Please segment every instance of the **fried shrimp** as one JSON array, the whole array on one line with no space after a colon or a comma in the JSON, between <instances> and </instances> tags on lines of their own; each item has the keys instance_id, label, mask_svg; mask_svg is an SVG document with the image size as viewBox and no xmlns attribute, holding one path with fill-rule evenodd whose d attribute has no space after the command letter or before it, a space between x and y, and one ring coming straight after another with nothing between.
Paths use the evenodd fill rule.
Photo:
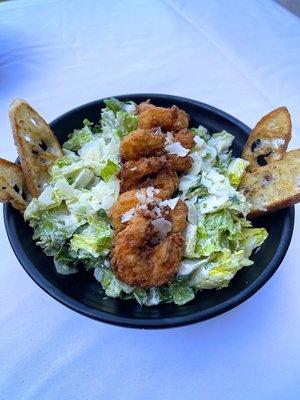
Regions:
<instances>
[{"instance_id":1,"label":"fried shrimp","mask_svg":"<svg viewBox=\"0 0 300 400\"><path fill-rule=\"evenodd\" d=\"M161 190L156 190L152 187L151 187L128 191L120 195L118 200L109 211L109 216L116 233L123 229L128 222L137 215L142 215L149 218L155 219L158 215L162 216L172 224L172 233L182 232L185 228L187 217L187 207L184 201L180 200L179 199L174 210L160 202L167 199L166 193Z\"/></svg>"},{"instance_id":2,"label":"fried shrimp","mask_svg":"<svg viewBox=\"0 0 300 400\"><path fill-rule=\"evenodd\" d=\"M138 105L137 104L136 110L136 114L139 114L151 108L155 108L156 107L152 104L151 103L149 98L148 100L147 100L143 102Z\"/></svg>"},{"instance_id":3,"label":"fried shrimp","mask_svg":"<svg viewBox=\"0 0 300 400\"><path fill-rule=\"evenodd\" d=\"M150 203L156 201L165 200L170 197L168 191L156 190L152 187L147 187L149 188L136 189L125 192L120 195L117 201L111 208L109 212L109 216L111 221L114 228L117 232L121 230L123 226L122 217L123 215L143 202Z\"/></svg>"},{"instance_id":4,"label":"fried shrimp","mask_svg":"<svg viewBox=\"0 0 300 400\"><path fill-rule=\"evenodd\" d=\"M194 138L194 133L190 131L187 129L182 129L182 130L176 133L174 133L174 139L175 141L180 143L181 145L187 149L191 150L195 145L196 144Z\"/></svg>"},{"instance_id":5,"label":"fried shrimp","mask_svg":"<svg viewBox=\"0 0 300 400\"><path fill-rule=\"evenodd\" d=\"M120 153L122 161L125 162L131 160L137 160L142 157L157 156L161 155L164 151L165 142L165 138L164 134L160 133L156 128L148 130L146 129L138 129L132 132L124 138L121 144L120 149Z\"/></svg>"},{"instance_id":6,"label":"fried shrimp","mask_svg":"<svg viewBox=\"0 0 300 400\"><path fill-rule=\"evenodd\" d=\"M122 193L135 188L146 187L141 183L146 180L147 178L152 176L159 172L162 168L166 168L169 164L165 156L157 157L142 158L136 161L127 161L117 175L120 180L120 192ZM146 186L152 186L151 184Z\"/></svg>"},{"instance_id":7,"label":"fried shrimp","mask_svg":"<svg viewBox=\"0 0 300 400\"><path fill-rule=\"evenodd\" d=\"M118 200L112 207L109 212L109 216L112 224L114 228L117 232L121 230L123 225L124 224L120 221L122 220L122 215L129 211L131 209L135 208L139 203L139 201L136 195L138 191L139 190L133 190L122 193L121 195L120 195Z\"/></svg>"},{"instance_id":8,"label":"fried shrimp","mask_svg":"<svg viewBox=\"0 0 300 400\"><path fill-rule=\"evenodd\" d=\"M169 167L166 167L158 172L154 178L148 178L139 184L139 188L148 187L150 186L158 189L162 192L160 197L168 198L171 197L174 192L178 189L179 185L179 179L177 173Z\"/></svg>"},{"instance_id":9,"label":"fried shrimp","mask_svg":"<svg viewBox=\"0 0 300 400\"><path fill-rule=\"evenodd\" d=\"M193 161L192 157L189 156L181 157L177 155L167 155L167 159L170 163L171 169L177 172L187 172L191 167L193 163Z\"/></svg>"},{"instance_id":10,"label":"fried shrimp","mask_svg":"<svg viewBox=\"0 0 300 400\"><path fill-rule=\"evenodd\" d=\"M183 129L187 128L189 123L189 118L188 114L174 105L170 108L156 107L148 107L143 111L139 113L139 117L138 128L149 129L156 127L160 127L164 131L170 131L178 132Z\"/></svg>"},{"instance_id":11,"label":"fried shrimp","mask_svg":"<svg viewBox=\"0 0 300 400\"><path fill-rule=\"evenodd\" d=\"M182 233L185 228L187 220L188 209L186 204L183 200L179 200L174 210L170 210L170 213L172 225L172 233Z\"/></svg>"},{"instance_id":12,"label":"fried shrimp","mask_svg":"<svg viewBox=\"0 0 300 400\"><path fill-rule=\"evenodd\" d=\"M126 228L117 234L112 257L112 267L115 272L118 279L130 285L144 287L160 286L168 282L177 271L183 253L184 243L184 237L179 233L174 233L156 245L151 245L151 238L153 234L153 226L149 220L141 216L137 216L128 224Z\"/></svg>"}]
</instances>

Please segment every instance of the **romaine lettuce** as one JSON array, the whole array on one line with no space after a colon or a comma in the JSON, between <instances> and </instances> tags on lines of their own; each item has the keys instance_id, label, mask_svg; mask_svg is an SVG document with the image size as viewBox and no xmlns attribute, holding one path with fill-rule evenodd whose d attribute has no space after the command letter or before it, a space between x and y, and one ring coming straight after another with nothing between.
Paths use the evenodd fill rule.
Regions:
<instances>
[{"instance_id":1,"label":"romaine lettuce","mask_svg":"<svg viewBox=\"0 0 300 400\"><path fill-rule=\"evenodd\" d=\"M180 262L177 275L167 284L159 287L141 288L128 285L118 280L110 264L109 257L114 237L107 213L119 197L120 183L116 176L121 164L119 150L122 138L137 127L138 118L135 114L136 105L132 102L122 102L116 99L107 99L101 112L99 125L84 119L82 128L74 131L63 147L64 155L55 162L50 172L50 181L38 198L31 201L24 213L24 218L29 221L34 230L34 238L48 256L52 254L57 272L64 274L74 273L82 268L94 270L94 276L101 283L106 296L137 300L142 305L150 306L173 302L179 306L192 300L198 290L226 287L238 270L253 263L249 258L254 250L263 244L267 236L265 228L252 228L251 223L244 218L251 208L243 195L237 190L247 166L247 161L232 157L230 149L234 136L225 131L210 135L205 127L191 128L195 135L195 145L189 154L193 160L191 169L180 177L179 194L188 206L188 221L184 232L185 240L184 258Z\"/></svg>"},{"instance_id":2,"label":"romaine lettuce","mask_svg":"<svg viewBox=\"0 0 300 400\"><path fill-rule=\"evenodd\" d=\"M32 199L24 213L24 218L29 221L34 230L34 238L47 255L53 255L57 271L64 274L77 272L81 265L88 269L101 265L109 253L112 245L113 231L107 218L106 212L118 198L120 186L116 174L119 169L119 155L120 137L128 133L137 126L137 118L134 114L135 106L133 102L121 102L115 99L109 99L106 103L106 108L101 111L100 125L95 125L84 119L83 127L70 134L68 141L63 145L64 156L57 160L50 171L50 181L41 194L38 199Z\"/></svg>"},{"instance_id":3,"label":"romaine lettuce","mask_svg":"<svg viewBox=\"0 0 300 400\"><path fill-rule=\"evenodd\" d=\"M85 125L82 129L78 130L74 130L74 132L69 135L69 139L63 144L63 148L68 149L66 150L76 151L80 149L84 144L92 140L93 140L94 137L89 125Z\"/></svg>"},{"instance_id":4,"label":"romaine lettuce","mask_svg":"<svg viewBox=\"0 0 300 400\"><path fill-rule=\"evenodd\" d=\"M108 255L112 244L113 236L113 231L111 227L105 222L95 217L89 217L88 220L88 226L80 233L75 233L70 240L70 244L71 250L75 251L80 259L87 258L91 256L95 258Z\"/></svg>"}]
</instances>

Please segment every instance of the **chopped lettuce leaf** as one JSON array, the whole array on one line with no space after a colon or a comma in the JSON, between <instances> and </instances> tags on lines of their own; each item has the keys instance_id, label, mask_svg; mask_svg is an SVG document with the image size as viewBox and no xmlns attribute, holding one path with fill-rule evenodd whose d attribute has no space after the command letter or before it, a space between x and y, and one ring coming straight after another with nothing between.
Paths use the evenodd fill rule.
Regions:
<instances>
[{"instance_id":1,"label":"chopped lettuce leaf","mask_svg":"<svg viewBox=\"0 0 300 400\"><path fill-rule=\"evenodd\" d=\"M195 249L197 242L197 225L191 224L192 223L187 223L184 233L185 241L185 245L184 256L187 257L192 258L197 257L196 252L195 254Z\"/></svg>"},{"instance_id":2,"label":"chopped lettuce leaf","mask_svg":"<svg viewBox=\"0 0 300 400\"><path fill-rule=\"evenodd\" d=\"M237 188L239 185L242 179L247 167L249 164L249 162L245 160L240 158L237 158L232 160L227 169L226 174L229 179L230 184L234 187Z\"/></svg>"},{"instance_id":3,"label":"chopped lettuce leaf","mask_svg":"<svg viewBox=\"0 0 300 400\"><path fill-rule=\"evenodd\" d=\"M78 272L78 268L76 267L77 261L77 260L73 258L68 250L68 247L65 245L61 247L61 249L54 256L54 264L57 272L61 274L66 275L72 274Z\"/></svg>"},{"instance_id":4,"label":"chopped lettuce leaf","mask_svg":"<svg viewBox=\"0 0 300 400\"><path fill-rule=\"evenodd\" d=\"M198 289L212 289L226 287L235 274L240 269L244 266L244 251L242 250L232 253L228 250L223 252L216 255L213 261L204 263L195 271L191 274L190 283L192 286Z\"/></svg>"},{"instance_id":5,"label":"chopped lettuce leaf","mask_svg":"<svg viewBox=\"0 0 300 400\"><path fill-rule=\"evenodd\" d=\"M74 132L69 135L69 137L68 141L63 144L63 148L68 149L66 150L76 151L80 149L84 144L94 139L92 138L94 137L89 125L87 123L82 129L78 130L74 130Z\"/></svg>"},{"instance_id":6,"label":"chopped lettuce leaf","mask_svg":"<svg viewBox=\"0 0 300 400\"><path fill-rule=\"evenodd\" d=\"M123 292L127 294L131 293L134 289L132 287L118 280L113 272L109 267L109 263L107 260L102 267L95 268L94 273L95 278L100 282L107 296L115 298L121 296Z\"/></svg>"},{"instance_id":7,"label":"chopped lettuce leaf","mask_svg":"<svg viewBox=\"0 0 300 400\"><path fill-rule=\"evenodd\" d=\"M118 136L118 137L122 138L127 135L132 131L136 129L138 124L138 117L124 112L118 112L116 116L117 125L116 126L116 132Z\"/></svg>"},{"instance_id":8,"label":"chopped lettuce leaf","mask_svg":"<svg viewBox=\"0 0 300 400\"><path fill-rule=\"evenodd\" d=\"M103 136L110 138L115 137L120 139L125 136L129 133L137 128L138 121L138 117L133 114L135 110L135 104L131 102L126 104L122 106L122 109L120 109L119 101L113 101L113 103L110 99L105 102L107 107L101 110L101 123Z\"/></svg>"},{"instance_id":9,"label":"chopped lettuce leaf","mask_svg":"<svg viewBox=\"0 0 300 400\"><path fill-rule=\"evenodd\" d=\"M266 239L268 235L266 229L264 228L243 228L241 234L240 246L243 248L244 252L246 258L250 257L254 249L260 247Z\"/></svg>"},{"instance_id":10,"label":"chopped lettuce leaf","mask_svg":"<svg viewBox=\"0 0 300 400\"><path fill-rule=\"evenodd\" d=\"M190 130L197 136L202 139L206 142L209 140L210 136L207 129L204 127L200 125L198 128L191 128Z\"/></svg>"},{"instance_id":11,"label":"chopped lettuce leaf","mask_svg":"<svg viewBox=\"0 0 300 400\"><path fill-rule=\"evenodd\" d=\"M234 139L234 138L235 137L224 130L221 132L212 134L209 140L208 141L208 145L213 147L216 149L218 153L223 153L228 152L230 146L231 146Z\"/></svg>"},{"instance_id":12,"label":"chopped lettuce leaf","mask_svg":"<svg viewBox=\"0 0 300 400\"><path fill-rule=\"evenodd\" d=\"M67 213L65 209L54 211L45 211L40 215L38 220L32 219L30 221L30 225L34 228L34 232L33 239L38 240L37 244L42 248L46 255L54 255L58 252L65 241L71 238L73 234L80 225L80 223L76 217L71 215Z\"/></svg>"},{"instance_id":13,"label":"chopped lettuce leaf","mask_svg":"<svg viewBox=\"0 0 300 400\"><path fill-rule=\"evenodd\" d=\"M102 168L101 172L101 176L105 182L107 182L116 174L119 169L119 165L114 162L110 160L106 160L106 165Z\"/></svg>"},{"instance_id":14,"label":"chopped lettuce leaf","mask_svg":"<svg viewBox=\"0 0 300 400\"><path fill-rule=\"evenodd\" d=\"M178 269L178 277L190 275L192 272L200 268L201 265L207 262L208 258L201 259L197 258L198 259L183 258L181 261L181 262Z\"/></svg>"},{"instance_id":15,"label":"chopped lettuce leaf","mask_svg":"<svg viewBox=\"0 0 300 400\"><path fill-rule=\"evenodd\" d=\"M112 244L113 236L113 231L111 227L105 222L98 218L90 217L88 220L89 225L80 233L73 235L70 241L71 250L76 251L80 258L87 258L86 254L90 255L95 258L108 255Z\"/></svg>"},{"instance_id":16,"label":"chopped lettuce leaf","mask_svg":"<svg viewBox=\"0 0 300 400\"><path fill-rule=\"evenodd\" d=\"M212 253L222 251L227 249L229 245L228 238L237 231L241 227L233 222L235 221L229 211L225 209L214 213L205 214L202 219L202 222L199 223L197 229L197 240L195 248L195 253L199 256L210 256Z\"/></svg>"},{"instance_id":17,"label":"chopped lettuce leaf","mask_svg":"<svg viewBox=\"0 0 300 400\"><path fill-rule=\"evenodd\" d=\"M109 210L112 206L117 200L119 195L120 188L120 184L118 180L116 179L112 179L106 182L104 181L101 181L95 186L91 189L94 199L100 203L102 208L105 210Z\"/></svg>"},{"instance_id":18,"label":"chopped lettuce leaf","mask_svg":"<svg viewBox=\"0 0 300 400\"><path fill-rule=\"evenodd\" d=\"M178 282L173 283L170 284L170 290L172 298L175 304L179 305L179 306L184 304L193 300L195 296L193 288L190 286L188 281L182 282L184 281Z\"/></svg>"},{"instance_id":19,"label":"chopped lettuce leaf","mask_svg":"<svg viewBox=\"0 0 300 400\"><path fill-rule=\"evenodd\" d=\"M94 178L94 174L92 170L88 168L83 168L76 177L73 183L73 186L76 188L87 188L93 179Z\"/></svg>"},{"instance_id":20,"label":"chopped lettuce leaf","mask_svg":"<svg viewBox=\"0 0 300 400\"><path fill-rule=\"evenodd\" d=\"M217 156L217 151L214 147L210 146L207 146L206 149L206 153L202 161L202 170L204 171L208 171L215 165Z\"/></svg>"},{"instance_id":21,"label":"chopped lettuce leaf","mask_svg":"<svg viewBox=\"0 0 300 400\"><path fill-rule=\"evenodd\" d=\"M120 111L124 111L128 113L133 114L135 111L136 106L134 102L130 101L125 102L121 102L121 101L115 98L107 98L109 99L105 99L104 102L107 108L114 112L116 114Z\"/></svg>"}]
</instances>

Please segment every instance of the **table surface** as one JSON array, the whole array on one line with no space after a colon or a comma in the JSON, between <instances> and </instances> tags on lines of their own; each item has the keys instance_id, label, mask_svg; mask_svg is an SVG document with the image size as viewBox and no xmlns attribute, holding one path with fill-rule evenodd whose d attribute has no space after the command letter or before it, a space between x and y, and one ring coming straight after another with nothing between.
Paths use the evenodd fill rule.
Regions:
<instances>
[{"instance_id":1,"label":"table surface","mask_svg":"<svg viewBox=\"0 0 300 400\"><path fill-rule=\"evenodd\" d=\"M58 1L54 0L34 1L18 1L0 2L0 112L1 130L0 155L13 161L16 157L7 112L12 98L26 98L49 122L66 111L86 102L116 94L146 92L175 94L208 103L226 111L252 127L262 115L278 106L286 105L292 114L293 132L291 147L300 147L300 19L272 1L207 0ZM0 305L0 399L153 399L182 399L275 400L300 398L300 335L299 244L299 207L296 212L294 235L288 252L278 272L256 295L235 309L214 319L187 327L154 331L134 330L106 325L79 315L56 302L36 286L20 266L9 245L1 216Z\"/></svg>"}]
</instances>

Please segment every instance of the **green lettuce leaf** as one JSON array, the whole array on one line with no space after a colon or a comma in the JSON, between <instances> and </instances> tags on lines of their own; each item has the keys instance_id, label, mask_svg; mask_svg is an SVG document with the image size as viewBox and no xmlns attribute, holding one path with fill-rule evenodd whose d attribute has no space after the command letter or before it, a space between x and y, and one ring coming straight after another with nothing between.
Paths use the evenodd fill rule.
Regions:
<instances>
[{"instance_id":1,"label":"green lettuce leaf","mask_svg":"<svg viewBox=\"0 0 300 400\"><path fill-rule=\"evenodd\" d=\"M82 129L78 130L74 130L74 132L69 135L68 141L67 141L63 144L63 148L68 149L66 150L76 151L80 149L84 144L92 140L93 140L94 136L89 125L85 125Z\"/></svg>"},{"instance_id":2,"label":"green lettuce leaf","mask_svg":"<svg viewBox=\"0 0 300 400\"><path fill-rule=\"evenodd\" d=\"M239 185L243 177L247 167L249 164L249 162L240 158L235 158L237 159L232 160L228 166L226 170L226 174L229 179L230 184L234 187L237 188Z\"/></svg>"},{"instance_id":3,"label":"green lettuce leaf","mask_svg":"<svg viewBox=\"0 0 300 400\"><path fill-rule=\"evenodd\" d=\"M268 234L265 228L243 228L241 232L241 239L239 244L240 246L244 251L245 257L249 258L254 249L260 247L266 239L268 235Z\"/></svg>"},{"instance_id":4,"label":"green lettuce leaf","mask_svg":"<svg viewBox=\"0 0 300 400\"><path fill-rule=\"evenodd\" d=\"M232 253L228 250L223 252L216 255L212 261L203 264L195 271L191 275L190 281L190 285L198 289L214 289L219 288L226 287L239 269L248 264L244 262L244 251L242 250Z\"/></svg>"},{"instance_id":5,"label":"green lettuce leaf","mask_svg":"<svg viewBox=\"0 0 300 400\"><path fill-rule=\"evenodd\" d=\"M101 170L101 176L105 182L107 182L117 173L119 169L119 165L116 163L110 160L108 160L107 159L106 164Z\"/></svg>"},{"instance_id":6,"label":"green lettuce leaf","mask_svg":"<svg viewBox=\"0 0 300 400\"><path fill-rule=\"evenodd\" d=\"M101 119L102 133L104 137L116 137L120 139L125 136L129 133L137 128L138 122L138 117L134 114L135 108L135 104L132 102L122 103L116 99L106 99L106 108L102 109L101 114Z\"/></svg>"},{"instance_id":7,"label":"green lettuce leaf","mask_svg":"<svg viewBox=\"0 0 300 400\"><path fill-rule=\"evenodd\" d=\"M108 261L104 261L103 265L95 268L94 275L96 279L100 282L107 296L115 298L118 297L122 297L122 293L129 294L133 291L132 287L122 282L117 279L114 273L110 268Z\"/></svg>"},{"instance_id":8,"label":"green lettuce leaf","mask_svg":"<svg viewBox=\"0 0 300 400\"><path fill-rule=\"evenodd\" d=\"M213 253L225 250L229 247L229 241L230 235L234 234L237 230L241 230L239 224L235 224L235 222L229 210L225 209L214 213L204 215L201 222L199 222L197 229L197 240L195 248L195 253L200 257L205 256L203 257L209 256Z\"/></svg>"},{"instance_id":9,"label":"green lettuce leaf","mask_svg":"<svg viewBox=\"0 0 300 400\"><path fill-rule=\"evenodd\" d=\"M211 135L210 139L208 141L208 145L214 147L217 151L219 153L226 153L229 151L229 147L231 146L234 139L234 138L235 137L224 130L221 132L215 133Z\"/></svg>"},{"instance_id":10,"label":"green lettuce leaf","mask_svg":"<svg viewBox=\"0 0 300 400\"><path fill-rule=\"evenodd\" d=\"M173 302L179 306L187 303L194 299L195 296L193 288L190 285L189 281L185 280L171 282L169 286L172 299Z\"/></svg>"},{"instance_id":11,"label":"green lettuce leaf","mask_svg":"<svg viewBox=\"0 0 300 400\"><path fill-rule=\"evenodd\" d=\"M74 259L70 253L68 246L65 243L55 255L54 253L54 264L57 272L61 274L66 275L72 274L78 272L78 268L76 267L78 260Z\"/></svg>"},{"instance_id":12,"label":"green lettuce leaf","mask_svg":"<svg viewBox=\"0 0 300 400\"><path fill-rule=\"evenodd\" d=\"M132 114L135 112L136 104L132 101L128 101L122 102L119 100L115 98L107 98L109 99L105 99L104 102L107 108L108 109L114 112L115 115L120 111L126 112Z\"/></svg>"},{"instance_id":13,"label":"green lettuce leaf","mask_svg":"<svg viewBox=\"0 0 300 400\"><path fill-rule=\"evenodd\" d=\"M70 245L72 250L76 252L79 258L88 258L90 255L95 258L108 255L111 248L113 237L113 231L109 224L104 221L101 218L92 217L88 218L88 225L81 233L77 233L73 235L70 241Z\"/></svg>"},{"instance_id":14,"label":"green lettuce leaf","mask_svg":"<svg viewBox=\"0 0 300 400\"><path fill-rule=\"evenodd\" d=\"M80 225L80 223L77 218L67 213L66 209L62 207L61 209L57 209L55 212L45 211L41 213L38 220L32 219L30 221L30 225L34 228L34 232L33 239L38 240L37 244L42 248L46 255L52 256L56 254L67 240L71 238L73 234Z\"/></svg>"},{"instance_id":15,"label":"green lettuce leaf","mask_svg":"<svg viewBox=\"0 0 300 400\"><path fill-rule=\"evenodd\" d=\"M204 127L200 125L198 128L193 128L189 129L195 134L193 135L197 136L202 139L206 142L209 140L210 136L207 129Z\"/></svg>"}]
</instances>

